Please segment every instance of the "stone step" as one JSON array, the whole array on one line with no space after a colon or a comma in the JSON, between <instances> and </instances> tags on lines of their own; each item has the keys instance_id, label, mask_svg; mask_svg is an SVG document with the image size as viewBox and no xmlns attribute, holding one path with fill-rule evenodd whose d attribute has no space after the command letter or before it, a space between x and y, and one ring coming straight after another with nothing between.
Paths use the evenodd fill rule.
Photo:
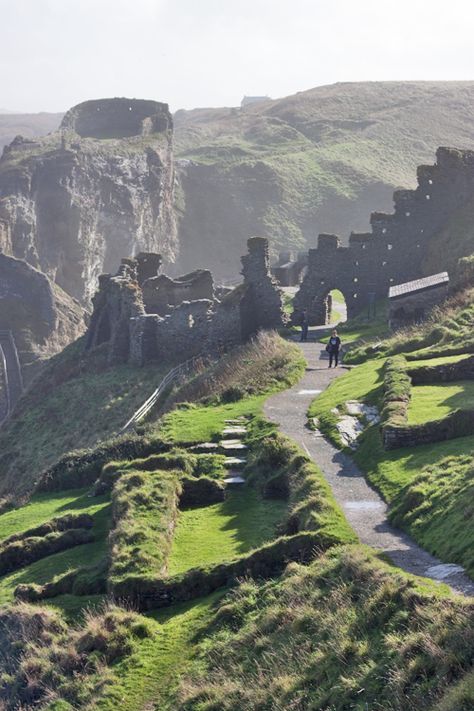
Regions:
<instances>
[{"instance_id":1,"label":"stone step","mask_svg":"<svg viewBox=\"0 0 474 711\"><path fill-rule=\"evenodd\" d=\"M239 436L243 436L247 434L247 428L240 426L230 426L232 427L227 427L223 430L222 434L223 438L230 438L237 435Z\"/></svg>"},{"instance_id":2,"label":"stone step","mask_svg":"<svg viewBox=\"0 0 474 711\"><path fill-rule=\"evenodd\" d=\"M229 456L224 459L224 466L229 469L239 469L244 468L247 462L245 458Z\"/></svg>"},{"instance_id":3,"label":"stone step","mask_svg":"<svg viewBox=\"0 0 474 711\"><path fill-rule=\"evenodd\" d=\"M223 422L227 425L241 425L247 422L245 417L238 417L240 418L231 419L227 419Z\"/></svg>"},{"instance_id":4,"label":"stone step","mask_svg":"<svg viewBox=\"0 0 474 711\"><path fill-rule=\"evenodd\" d=\"M190 450L198 452L205 452L203 453L212 452L218 452L220 445L217 443L210 442L201 443L190 447Z\"/></svg>"},{"instance_id":5,"label":"stone step","mask_svg":"<svg viewBox=\"0 0 474 711\"><path fill-rule=\"evenodd\" d=\"M220 444L220 451L225 454L246 452L248 449L247 445L246 445L239 440L238 441L232 440L221 440Z\"/></svg>"},{"instance_id":6,"label":"stone step","mask_svg":"<svg viewBox=\"0 0 474 711\"><path fill-rule=\"evenodd\" d=\"M228 477L223 481L228 485L240 485L245 484L245 480L242 476L235 474L234 476Z\"/></svg>"}]
</instances>

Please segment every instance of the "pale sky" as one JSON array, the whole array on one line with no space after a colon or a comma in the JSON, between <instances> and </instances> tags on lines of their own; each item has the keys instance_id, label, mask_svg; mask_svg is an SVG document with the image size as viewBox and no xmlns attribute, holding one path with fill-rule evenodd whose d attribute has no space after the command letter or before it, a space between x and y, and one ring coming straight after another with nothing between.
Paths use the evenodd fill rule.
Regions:
<instances>
[{"instance_id":1,"label":"pale sky","mask_svg":"<svg viewBox=\"0 0 474 711\"><path fill-rule=\"evenodd\" d=\"M267 94L275 98L338 81L434 79L474 80L474 0L0 0L0 108L19 111L62 111L86 99L119 96L154 99L168 102L172 110L202 106L238 106L243 94Z\"/></svg>"}]
</instances>

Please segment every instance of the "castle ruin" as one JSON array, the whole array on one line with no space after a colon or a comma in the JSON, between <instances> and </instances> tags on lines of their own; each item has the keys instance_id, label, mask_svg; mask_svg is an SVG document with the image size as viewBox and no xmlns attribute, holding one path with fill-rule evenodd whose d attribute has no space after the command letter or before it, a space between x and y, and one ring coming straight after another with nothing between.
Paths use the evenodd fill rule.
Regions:
<instances>
[{"instance_id":1,"label":"castle ruin","mask_svg":"<svg viewBox=\"0 0 474 711\"><path fill-rule=\"evenodd\" d=\"M98 290L93 300L93 312L86 338L86 351L107 343L109 364L128 362L139 366L152 362L181 362L199 354L219 354L247 340L260 330L280 327L284 324L281 293L270 272L268 240L256 237L248 240L248 254L242 257L243 283L220 298L216 298L212 275L208 270L198 270L175 280L158 273L161 265L160 255L140 254L135 258L123 260L116 276L105 274L100 277Z\"/></svg>"},{"instance_id":2,"label":"castle ruin","mask_svg":"<svg viewBox=\"0 0 474 711\"><path fill-rule=\"evenodd\" d=\"M329 293L334 289L338 289L343 293L347 306L347 316L351 318L377 299L386 298L391 286L416 279L423 275L423 262L429 240L444 227L448 218L470 198L474 191L474 151L445 148L438 148L436 165L422 165L417 170L418 186L415 190L399 190L394 193L394 214L372 213L371 218L372 231L368 233L351 233L348 247L341 246L338 236L329 234L320 234L317 248L309 250L307 271L294 302L294 322L298 321L298 312L306 308L312 325L329 323L330 311Z\"/></svg>"}]
</instances>

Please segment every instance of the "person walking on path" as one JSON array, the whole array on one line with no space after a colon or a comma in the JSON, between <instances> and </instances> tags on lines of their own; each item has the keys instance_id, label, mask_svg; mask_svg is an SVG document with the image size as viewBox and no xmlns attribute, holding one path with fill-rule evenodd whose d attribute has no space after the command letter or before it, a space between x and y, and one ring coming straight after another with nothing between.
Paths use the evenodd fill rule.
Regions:
<instances>
[{"instance_id":1,"label":"person walking on path","mask_svg":"<svg viewBox=\"0 0 474 711\"><path fill-rule=\"evenodd\" d=\"M331 368L334 360L334 367L338 366L339 357L339 353L341 345L341 340L338 335L336 329L334 329L328 342L326 349L329 354L329 368Z\"/></svg>"},{"instance_id":2,"label":"person walking on path","mask_svg":"<svg viewBox=\"0 0 474 711\"><path fill-rule=\"evenodd\" d=\"M308 317L307 309L303 309L300 319L301 333L300 341L302 342L306 342L307 340L309 324Z\"/></svg>"}]
</instances>

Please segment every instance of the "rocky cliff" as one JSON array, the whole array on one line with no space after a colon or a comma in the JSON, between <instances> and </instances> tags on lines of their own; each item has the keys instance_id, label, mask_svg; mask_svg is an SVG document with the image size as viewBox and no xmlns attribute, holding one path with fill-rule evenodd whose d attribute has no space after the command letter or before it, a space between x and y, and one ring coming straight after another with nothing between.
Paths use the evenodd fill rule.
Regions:
<instances>
[{"instance_id":1,"label":"rocky cliff","mask_svg":"<svg viewBox=\"0 0 474 711\"><path fill-rule=\"evenodd\" d=\"M84 312L79 303L72 298L43 274L22 260L0 254L0 330L11 332L17 349L24 381L27 385L42 360L60 351L84 332L85 328Z\"/></svg>"},{"instance_id":2,"label":"rocky cliff","mask_svg":"<svg viewBox=\"0 0 474 711\"><path fill-rule=\"evenodd\" d=\"M176 251L176 235L173 204L174 173L172 147L172 119L166 104L150 101L123 99L110 99L86 102L75 107L66 114L59 130L41 139L29 140L18 137L4 151L0 164L0 247L4 252L25 260L83 303L87 303L95 291L99 274L117 269L122 254L133 254L138 251L158 251L167 259L173 259Z\"/></svg>"}]
</instances>

